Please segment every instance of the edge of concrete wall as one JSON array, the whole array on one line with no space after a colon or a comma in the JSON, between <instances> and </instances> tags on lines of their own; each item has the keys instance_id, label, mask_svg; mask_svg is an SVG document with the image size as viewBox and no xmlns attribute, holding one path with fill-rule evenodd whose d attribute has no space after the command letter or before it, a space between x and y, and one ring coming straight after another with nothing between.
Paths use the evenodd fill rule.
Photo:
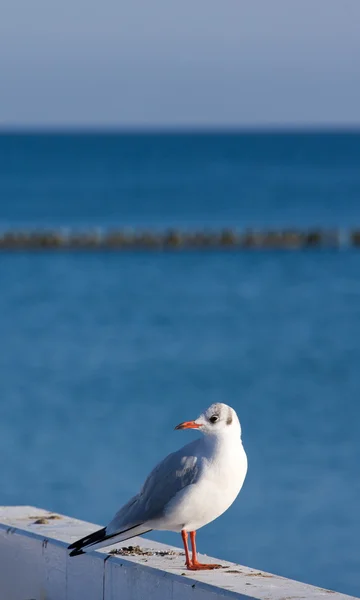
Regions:
<instances>
[{"instance_id":1,"label":"edge of concrete wall","mask_svg":"<svg viewBox=\"0 0 360 600\"><path fill-rule=\"evenodd\" d=\"M239 565L206 557L206 562L221 562L223 569L215 571L191 572L185 570L183 551L145 538L134 538L111 548L116 549L137 545L142 549L132 554L107 554L107 549L70 558L66 547L69 543L97 529L96 525L33 507L21 506L17 507L0 507L0 597L9 600L145 600L215 600L222 598L249 600L318 600L331 594L333 600L350 600L348 596Z\"/></svg>"}]
</instances>

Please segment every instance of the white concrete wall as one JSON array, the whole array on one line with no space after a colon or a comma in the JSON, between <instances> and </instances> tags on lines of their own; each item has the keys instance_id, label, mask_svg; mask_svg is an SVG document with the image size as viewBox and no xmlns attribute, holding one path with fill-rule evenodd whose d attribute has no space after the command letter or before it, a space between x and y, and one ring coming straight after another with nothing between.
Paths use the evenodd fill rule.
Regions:
<instances>
[{"instance_id":1,"label":"white concrete wall","mask_svg":"<svg viewBox=\"0 0 360 600\"><path fill-rule=\"evenodd\" d=\"M55 518L53 514L43 510L30 507L0 507L0 600L216 600L221 598L249 600L317 600L331 596L332 600L346 600L350 597L269 574L235 564L206 557L207 562L221 562L225 567L218 571L190 572L185 570L182 549L170 548L175 553L161 556L155 552L168 552L169 547L143 538L136 538L123 542L122 546L139 545L144 549L153 549L154 555L125 556L108 556L105 550L70 558L67 549L69 543L97 529L97 526L60 515Z\"/></svg>"}]
</instances>

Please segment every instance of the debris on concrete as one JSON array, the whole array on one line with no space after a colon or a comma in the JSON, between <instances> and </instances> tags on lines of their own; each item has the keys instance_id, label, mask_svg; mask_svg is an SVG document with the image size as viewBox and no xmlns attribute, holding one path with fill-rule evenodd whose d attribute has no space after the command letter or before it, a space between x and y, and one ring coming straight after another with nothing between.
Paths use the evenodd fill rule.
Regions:
<instances>
[{"instance_id":1,"label":"debris on concrete","mask_svg":"<svg viewBox=\"0 0 360 600\"><path fill-rule=\"evenodd\" d=\"M157 551L150 549L146 548L142 548L139 546L134 546L130 546L112 550L108 553L113 555L130 556L159 556L163 557L168 556L177 556L183 554L172 550L162 551Z\"/></svg>"}]
</instances>

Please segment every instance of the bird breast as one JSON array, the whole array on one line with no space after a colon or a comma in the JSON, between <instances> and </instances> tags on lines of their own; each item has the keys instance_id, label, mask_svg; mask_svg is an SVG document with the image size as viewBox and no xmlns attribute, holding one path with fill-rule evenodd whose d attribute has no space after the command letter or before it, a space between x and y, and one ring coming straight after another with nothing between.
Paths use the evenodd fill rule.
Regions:
<instances>
[{"instance_id":1,"label":"bird breast","mask_svg":"<svg viewBox=\"0 0 360 600\"><path fill-rule=\"evenodd\" d=\"M206 448L202 456L198 458L200 465L200 476L194 484L188 486L180 492L176 496L168 505L166 511L167 520L172 523L172 531L179 531L184 528L190 531L198 529L214 520L229 508L241 490L247 471L247 458L240 440L239 444L223 445L213 448Z\"/></svg>"},{"instance_id":2,"label":"bird breast","mask_svg":"<svg viewBox=\"0 0 360 600\"><path fill-rule=\"evenodd\" d=\"M217 501L217 505L225 510L230 506L237 496L241 489L247 472L247 458L241 442L236 445L225 445L216 452L209 458L204 457L204 466L201 478L201 483L208 488L208 493L211 494L212 501Z\"/></svg>"}]
</instances>

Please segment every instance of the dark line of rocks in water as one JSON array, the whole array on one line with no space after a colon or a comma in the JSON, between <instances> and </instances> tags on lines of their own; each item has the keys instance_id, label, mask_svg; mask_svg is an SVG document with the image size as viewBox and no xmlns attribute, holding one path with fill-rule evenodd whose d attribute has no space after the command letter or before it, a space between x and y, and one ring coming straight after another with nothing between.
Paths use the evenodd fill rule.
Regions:
<instances>
[{"instance_id":1,"label":"dark line of rocks in water","mask_svg":"<svg viewBox=\"0 0 360 600\"><path fill-rule=\"evenodd\" d=\"M0 250L88 250L106 250L110 251L133 250L169 250L244 249L292 249L317 248L337 248L349 246L360 246L360 229L348 232L342 231L314 229L304 231L294 230L261 231L249 230L242 232L230 229L224 229L218 232L204 231L188 232L172 229L159 233L146 231L130 232L125 230L74 232L65 232L49 230L43 231L11 231L0 233Z\"/></svg>"}]
</instances>

